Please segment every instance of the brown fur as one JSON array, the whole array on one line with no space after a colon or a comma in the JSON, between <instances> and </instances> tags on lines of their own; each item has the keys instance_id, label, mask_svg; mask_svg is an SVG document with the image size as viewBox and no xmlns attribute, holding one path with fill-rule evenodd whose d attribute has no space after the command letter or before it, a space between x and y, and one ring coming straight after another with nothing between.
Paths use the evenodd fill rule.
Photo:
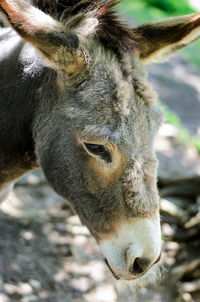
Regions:
<instances>
[{"instance_id":1,"label":"brown fur","mask_svg":"<svg viewBox=\"0 0 200 302\"><path fill-rule=\"evenodd\" d=\"M56 16L58 20L62 19L62 22L66 22L68 28L72 29L75 28L85 20L86 18L91 17L97 18L99 22L99 25L95 33L95 38L100 42L107 48L116 52L130 52L134 51L137 47L138 34L130 29L124 22L120 21L119 17L116 14L115 7L118 2L119 1L113 0L103 4L101 0L94 1L92 0L64 0L51 0L43 1L33 0L34 5L53 16ZM72 19L69 22L69 16Z\"/></svg>"},{"instance_id":2,"label":"brown fur","mask_svg":"<svg viewBox=\"0 0 200 302\"><path fill-rule=\"evenodd\" d=\"M159 53L161 49L169 47L173 48L173 45L183 47L187 44L184 40L186 40L188 35L190 35L192 31L200 25L200 14L198 13L196 14L168 19L165 21L153 23L146 24L138 27L137 32L140 37L142 37L139 43L140 52L140 58L144 60L152 56L156 56L156 53Z\"/></svg>"},{"instance_id":3,"label":"brown fur","mask_svg":"<svg viewBox=\"0 0 200 302\"><path fill-rule=\"evenodd\" d=\"M0 178L0 190L8 184L11 184L9 183L16 180L16 179L21 177L29 171L39 168L39 166L36 160L35 154L34 154L31 152L27 151L21 158L13 158L13 159L5 169L1 169ZM14 169L13 167L14 165Z\"/></svg>"},{"instance_id":4,"label":"brown fur","mask_svg":"<svg viewBox=\"0 0 200 302\"><path fill-rule=\"evenodd\" d=\"M94 158L90 158L89 164L91 167L95 172L97 176L101 178L101 182L106 183L111 183L116 181L120 174L122 174L125 169L126 165L126 158L125 158L123 153L115 146L114 145L113 152L111 152L111 148L108 147L112 155L113 161L112 159L112 164L108 165L110 166L103 164L105 163L100 163Z\"/></svg>"},{"instance_id":5,"label":"brown fur","mask_svg":"<svg viewBox=\"0 0 200 302\"><path fill-rule=\"evenodd\" d=\"M10 181L14 181L10 166L14 166L15 170L19 172L19 163L13 160L18 147L21 158L22 175L24 171L24 156L26 150L32 150L52 187L65 198L69 200L81 219L96 237L101 233L111 233L115 230L120 220L128 220L143 217L152 217L159 208L159 201L156 183L156 164L153 149L153 140L162 119L161 114L155 105L156 96L148 82L143 62L153 60L163 53L170 53L199 37L200 14L176 18L153 24L147 24L131 30L120 21L114 10L116 1L104 3L100 0L61 0L33 1L43 12L23 1L17 0L0 0L0 7L8 17L12 25L25 41L28 41L43 54L42 58L35 52L31 55L34 49L31 45L19 42L19 56L23 60L15 68L16 72L13 77L12 70L5 68L2 77L4 97L1 103L8 120L13 122L11 135L15 141L15 149L10 145L6 136L1 150L2 171L7 171L9 167ZM86 150L83 143L89 141L94 144L98 143L110 150L112 161L108 163L99 154L97 158ZM0 121L3 134L7 133L7 126L2 117ZM21 147L23 134L28 127L25 137L30 147L25 144ZM8 93L6 77L10 83L16 83ZM18 103L22 104L16 118L15 113ZM92 21L92 29L88 28L87 20ZM15 126L21 116L20 123L15 133ZM14 57L12 65L17 61L19 57ZM26 117L27 113L31 112L28 122ZM8 153L10 164L5 160ZM16 109L12 102L16 99ZM20 173L12 173L18 177ZM82 139L82 144L76 142ZM28 48L24 54L22 50ZM25 108L21 114L21 107ZM33 82L33 88L29 89ZM47 11L51 16L46 15Z\"/></svg>"}]
</instances>

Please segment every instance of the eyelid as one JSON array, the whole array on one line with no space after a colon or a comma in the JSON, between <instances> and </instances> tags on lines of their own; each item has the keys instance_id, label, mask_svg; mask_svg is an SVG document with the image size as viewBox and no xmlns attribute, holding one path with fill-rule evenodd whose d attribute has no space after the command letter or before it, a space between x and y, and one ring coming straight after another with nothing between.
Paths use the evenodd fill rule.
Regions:
<instances>
[{"instance_id":1,"label":"eyelid","mask_svg":"<svg viewBox=\"0 0 200 302\"><path fill-rule=\"evenodd\" d=\"M112 161L111 155L109 151L105 146L101 144L89 143L83 142L84 147L88 153L95 157L99 157L103 160L108 163L111 163ZM91 150L92 146L94 146L94 150ZM99 149L103 148L102 149L101 151L100 149L98 153L98 148L99 146ZM95 150L95 146L97 149L97 150Z\"/></svg>"}]
</instances>

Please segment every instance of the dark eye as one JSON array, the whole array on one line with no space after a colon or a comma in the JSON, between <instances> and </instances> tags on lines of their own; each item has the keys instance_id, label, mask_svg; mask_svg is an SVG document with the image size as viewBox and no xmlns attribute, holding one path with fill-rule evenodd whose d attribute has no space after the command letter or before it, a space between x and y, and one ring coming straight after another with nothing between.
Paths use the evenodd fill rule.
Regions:
<instances>
[{"instance_id":1,"label":"dark eye","mask_svg":"<svg viewBox=\"0 0 200 302\"><path fill-rule=\"evenodd\" d=\"M103 145L95 144L84 143L84 144L88 151L89 152L95 155L101 156L102 159L109 163L112 161L111 156L111 154L107 151Z\"/></svg>"}]
</instances>

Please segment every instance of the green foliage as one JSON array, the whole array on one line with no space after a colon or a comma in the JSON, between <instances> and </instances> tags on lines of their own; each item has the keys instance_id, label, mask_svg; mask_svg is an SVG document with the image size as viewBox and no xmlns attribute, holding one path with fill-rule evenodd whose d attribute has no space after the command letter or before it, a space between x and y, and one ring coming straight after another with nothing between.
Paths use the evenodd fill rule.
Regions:
<instances>
[{"instance_id":1,"label":"green foliage","mask_svg":"<svg viewBox=\"0 0 200 302\"><path fill-rule=\"evenodd\" d=\"M148 6L152 6L156 7L165 12L171 14L184 14L191 13L194 11L189 4L189 1L187 0L183 0L179 1L175 0L143 0L146 4Z\"/></svg>"},{"instance_id":2,"label":"green foliage","mask_svg":"<svg viewBox=\"0 0 200 302\"><path fill-rule=\"evenodd\" d=\"M177 137L179 141L192 146L196 148L196 149L200 154L200 138L196 136L191 136L191 135L187 129L182 125L181 120L177 115L177 114L170 110L166 105L161 102L160 101L159 105L162 109L165 115L167 122L175 126L178 130L178 135Z\"/></svg>"},{"instance_id":3,"label":"green foliage","mask_svg":"<svg viewBox=\"0 0 200 302\"><path fill-rule=\"evenodd\" d=\"M164 18L181 15L188 14L195 12L194 8L192 8L189 4L189 0L135 0L123 0L119 6L121 11L125 14L130 16L135 20L139 22L147 22Z\"/></svg>"},{"instance_id":4,"label":"green foliage","mask_svg":"<svg viewBox=\"0 0 200 302\"><path fill-rule=\"evenodd\" d=\"M132 20L134 20L140 23L148 22L154 20L158 20L162 18L165 18L166 16L165 12L154 6L148 6L145 0L124 0L119 4L119 8L120 10L123 14L128 16Z\"/></svg>"},{"instance_id":5,"label":"green foliage","mask_svg":"<svg viewBox=\"0 0 200 302\"><path fill-rule=\"evenodd\" d=\"M173 125L177 127L180 127L181 125L181 121L179 117L173 112L167 108L168 107L162 104L161 106L165 114L165 116L167 120L167 122L168 122Z\"/></svg>"}]
</instances>

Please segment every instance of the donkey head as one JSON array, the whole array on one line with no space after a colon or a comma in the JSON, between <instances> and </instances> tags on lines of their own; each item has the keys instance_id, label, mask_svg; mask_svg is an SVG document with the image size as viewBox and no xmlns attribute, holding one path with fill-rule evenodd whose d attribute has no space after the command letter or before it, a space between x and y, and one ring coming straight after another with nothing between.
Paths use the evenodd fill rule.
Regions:
<instances>
[{"instance_id":1,"label":"donkey head","mask_svg":"<svg viewBox=\"0 0 200 302\"><path fill-rule=\"evenodd\" d=\"M153 148L154 137L162 121L162 114L156 106L156 96L146 79L144 68L145 63L163 60L176 50L190 43L200 36L200 14L196 14L174 18L165 21L129 29L119 21L112 8L116 2L103 3L99 1L62 1L67 7L62 13L62 22L58 20L56 12L55 18L23 1L11 0L0 0L1 9L7 16L11 24L24 40L30 42L40 53L43 64L49 66L54 75L49 82L40 84L45 87L40 91L40 104L33 125L37 157L49 182L56 191L68 200L83 222L90 230L99 243L107 263L116 278L128 280L132 280L145 274L148 270L151 272L161 253L161 237L159 215L159 200L156 183L157 175L157 163ZM53 15L48 7L60 1L46 1L46 8ZM42 1L34 1L42 9Z\"/></svg>"}]
</instances>

